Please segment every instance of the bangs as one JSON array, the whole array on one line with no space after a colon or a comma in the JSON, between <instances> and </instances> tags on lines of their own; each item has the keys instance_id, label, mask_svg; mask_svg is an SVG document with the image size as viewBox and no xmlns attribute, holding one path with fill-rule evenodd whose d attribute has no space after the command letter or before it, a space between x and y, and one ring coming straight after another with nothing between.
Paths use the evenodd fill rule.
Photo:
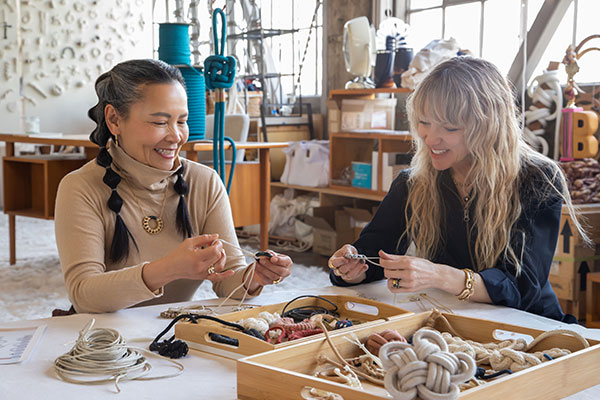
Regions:
<instances>
[{"instance_id":1,"label":"bangs","mask_svg":"<svg viewBox=\"0 0 600 400\"><path fill-rule=\"evenodd\" d=\"M459 81L463 81L455 77L448 76L456 71L445 71L434 71L433 76L427 77L417 89L413 102L415 116L419 119L424 116L440 124L448 124L459 127L465 128L472 124L472 109L473 103L467 85L461 85Z\"/></svg>"}]
</instances>

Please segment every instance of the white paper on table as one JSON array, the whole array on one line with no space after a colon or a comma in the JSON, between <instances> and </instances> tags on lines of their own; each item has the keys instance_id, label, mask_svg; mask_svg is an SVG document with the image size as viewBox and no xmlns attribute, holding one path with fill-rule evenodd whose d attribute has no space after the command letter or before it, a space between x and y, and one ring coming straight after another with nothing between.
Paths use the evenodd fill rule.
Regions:
<instances>
[{"instance_id":1,"label":"white paper on table","mask_svg":"<svg viewBox=\"0 0 600 400\"><path fill-rule=\"evenodd\" d=\"M26 327L0 328L0 364L9 364L23 362L28 358L39 341L46 328L46 325L42 325L35 327Z\"/></svg>"}]
</instances>

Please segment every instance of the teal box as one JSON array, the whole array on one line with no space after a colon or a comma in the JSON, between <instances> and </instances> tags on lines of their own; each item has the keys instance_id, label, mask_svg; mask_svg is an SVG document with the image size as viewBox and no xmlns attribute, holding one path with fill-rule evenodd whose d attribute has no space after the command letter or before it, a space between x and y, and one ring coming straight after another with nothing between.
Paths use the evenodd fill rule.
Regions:
<instances>
[{"instance_id":1,"label":"teal box","mask_svg":"<svg viewBox=\"0 0 600 400\"><path fill-rule=\"evenodd\" d=\"M371 189L372 179L372 166L370 163L358 162L352 162L353 175L352 186L356 187L363 188Z\"/></svg>"}]
</instances>

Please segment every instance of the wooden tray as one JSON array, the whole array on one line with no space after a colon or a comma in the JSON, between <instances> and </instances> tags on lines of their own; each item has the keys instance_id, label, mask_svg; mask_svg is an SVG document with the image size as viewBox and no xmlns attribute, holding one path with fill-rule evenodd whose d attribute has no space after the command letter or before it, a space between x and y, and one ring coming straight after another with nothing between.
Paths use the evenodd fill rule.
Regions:
<instances>
[{"instance_id":1,"label":"wooden tray","mask_svg":"<svg viewBox=\"0 0 600 400\"><path fill-rule=\"evenodd\" d=\"M197 325L190 322L180 322L175 325L175 336L180 339L185 340L188 344L192 348L234 359L282 348L324 336L320 334L277 344L272 344L212 321L204 320L199 320ZM372 300L352 296L332 295L321 296L336 304L341 318L363 321L360 325L336 330L334 332L345 332L372 324L377 324L401 315L412 315L413 313L398 307ZM287 302L284 302L221 315L218 317L224 320L234 322L247 318L256 317L260 312L281 313ZM290 307L311 306L322 306L332 308L330 304L317 298L310 297L296 300ZM213 341L209 336L210 333L221 334L238 340L238 347Z\"/></svg>"},{"instance_id":2,"label":"wooden tray","mask_svg":"<svg viewBox=\"0 0 600 400\"><path fill-rule=\"evenodd\" d=\"M302 399L307 389L316 388L337 394L344 400L378 400L391 398L384 388L362 381L364 391L334 382L314 377L317 355L322 353L335 358L325 338L321 338L239 360L237 364L237 391L239 399ZM535 351L556 347L567 348L574 353L489 382L478 387L461 392L459 399L496 399L503 400L516 398L523 399L559 399L600 383L600 375L597 370L600 363L600 341L588 340L591 346L585 350L576 338L566 335L557 335L544 340ZM449 314L444 314L461 337L483 343L495 341L494 334L500 330L537 337L543 331L490 321ZM358 328L353 331L363 343L372 332L380 332L385 329L395 329L407 338L422 326L432 312L426 312L377 324ZM344 357L359 356L356 346L344 339L345 334L335 332L331 335L332 341Z\"/></svg>"}]
</instances>

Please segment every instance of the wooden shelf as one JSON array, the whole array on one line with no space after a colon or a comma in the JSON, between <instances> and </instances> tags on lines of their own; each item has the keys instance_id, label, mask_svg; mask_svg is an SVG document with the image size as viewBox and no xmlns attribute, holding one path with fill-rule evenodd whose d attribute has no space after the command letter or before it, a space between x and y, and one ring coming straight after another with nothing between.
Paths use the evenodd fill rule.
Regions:
<instances>
[{"instance_id":1,"label":"wooden shelf","mask_svg":"<svg viewBox=\"0 0 600 400\"><path fill-rule=\"evenodd\" d=\"M46 216L44 212L38 209L32 208L24 208L22 209L16 209L9 211L6 212L7 214L14 215L29 217L43 219L54 219Z\"/></svg>"},{"instance_id":2,"label":"wooden shelf","mask_svg":"<svg viewBox=\"0 0 600 400\"><path fill-rule=\"evenodd\" d=\"M336 132L330 133L330 138L348 138L371 139L387 139L405 141L412 141L412 136L406 131L391 131L387 133L380 131L371 131L349 132Z\"/></svg>"},{"instance_id":3,"label":"wooden shelf","mask_svg":"<svg viewBox=\"0 0 600 400\"><path fill-rule=\"evenodd\" d=\"M375 89L345 89L331 90L329 96L330 100L331 99L336 96L361 96L378 94L393 93L410 93L412 90L405 88L377 88Z\"/></svg>"},{"instance_id":4,"label":"wooden shelf","mask_svg":"<svg viewBox=\"0 0 600 400\"><path fill-rule=\"evenodd\" d=\"M289 188L297 190L344 197L356 198L375 201L381 201L385 196L386 192L378 192L367 189L356 188L349 186L334 185L327 187L311 187L296 185L288 185L281 182L271 182L271 187L280 188Z\"/></svg>"}]
</instances>

